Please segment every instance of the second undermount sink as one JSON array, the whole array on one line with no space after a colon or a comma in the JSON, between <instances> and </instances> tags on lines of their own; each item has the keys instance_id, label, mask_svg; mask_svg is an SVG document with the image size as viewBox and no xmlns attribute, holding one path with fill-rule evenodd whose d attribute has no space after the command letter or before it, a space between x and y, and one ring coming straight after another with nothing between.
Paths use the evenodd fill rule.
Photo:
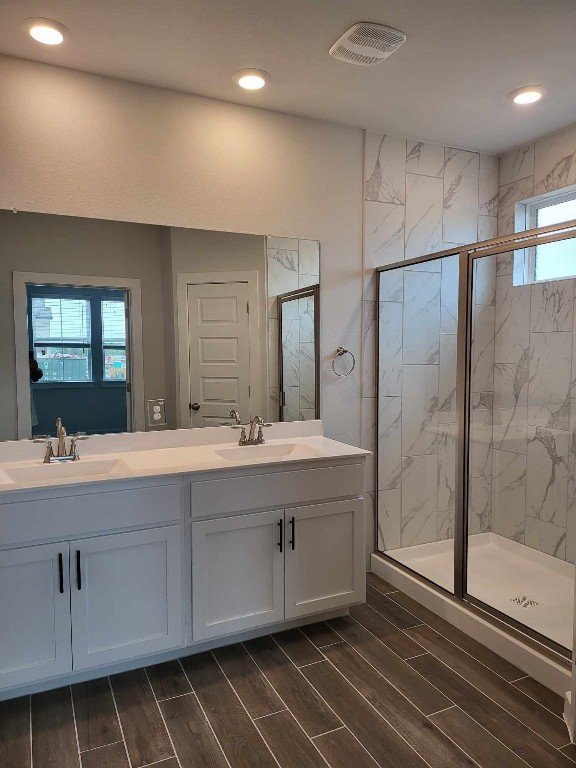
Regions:
<instances>
[{"instance_id":1,"label":"second undermount sink","mask_svg":"<svg viewBox=\"0 0 576 768\"><path fill-rule=\"evenodd\" d=\"M275 444L252 445L218 449L214 451L221 458L232 463L247 463L267 461L279 461L287 459L298 459L313 458L319 455L312 447L298 443L277 443Z\"/></svg>"},{"instance_id":2,"label":"second undermount sink","mask_svg":"<svg viewBox=\"0 0 576 768\"><path fill-rule=\"evenodd\" d=\"M12 481L17 483L26 482L61 480L76 478L87 478L97 476L114 476L123 474L126 467L123 461L115 459L104 459L102 460L84 460L22 466L3 470L4 474Z\"/></svg>"}]
</instances>

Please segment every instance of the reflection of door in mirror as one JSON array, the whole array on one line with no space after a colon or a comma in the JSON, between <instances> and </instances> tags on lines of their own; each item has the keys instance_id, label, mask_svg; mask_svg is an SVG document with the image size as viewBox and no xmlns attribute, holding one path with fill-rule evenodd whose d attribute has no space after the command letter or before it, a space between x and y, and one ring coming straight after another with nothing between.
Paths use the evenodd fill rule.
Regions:
<instances>
[{"instance_id":1,"label":"reflection of door in mirror","mask_svg":"<svg viewBox=\"0 0 576 768\"><path fill-rule=\"evenodd\" d=\"M190 427L217 426L234 423L230 418L230 410L235 409L246 422L250 413L250 355L249 332L249 295L247 282L188 284L189 361L190 399Z\"/></svg>"},{"instance_id":2,"label":"reflection of door in mirror","mask_svg":"<svg viewBox=\"0 0 576 768\"><path fill-rule=\"evenodd\" d=\"M126 291L99 287L28 284L26 288L31 391L30 395L32 435L52 434L56 418L61 417L69 433L84 432L89 434L125 432L129 428L130 408L127 401L127 383L130 379L127 351L127 328L128 312Z\"/></svg>"},{"instance_id":3,"label":"reflection of door in mirror","mask_svg":"<svg viewBox=\"0 0 576 768\"><path fill-rule=\"evenodd\" d=\"M278 296L277 300L278 330L278 368L280 390L279 421L313 420L320 417L319 388L319 285L313 285Z\"/></svg>"}]
</instances>

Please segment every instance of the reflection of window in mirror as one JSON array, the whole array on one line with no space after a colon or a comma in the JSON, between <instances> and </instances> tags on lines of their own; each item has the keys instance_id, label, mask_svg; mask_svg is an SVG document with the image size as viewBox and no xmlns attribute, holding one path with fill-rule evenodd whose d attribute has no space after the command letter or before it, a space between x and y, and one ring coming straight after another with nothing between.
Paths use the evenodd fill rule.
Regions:
<instances>
[{"instance_id":1,"label":"reflection of window in mirror","mask_svg":"<svg viewBox=\"0 0 576 768\"><path fill-rule=\"evenodd\" d=\"M100 288L48 285L27 285L28 311L28 327L31 370L35 364L41 376L31 378L31 411L33 434L51 434L56 416L61 417L70 433L80 431L91 433L123 432L128 429L126 393L127 369L126 340L127 303L124 291Z\"/></svg>"}]
</instances>

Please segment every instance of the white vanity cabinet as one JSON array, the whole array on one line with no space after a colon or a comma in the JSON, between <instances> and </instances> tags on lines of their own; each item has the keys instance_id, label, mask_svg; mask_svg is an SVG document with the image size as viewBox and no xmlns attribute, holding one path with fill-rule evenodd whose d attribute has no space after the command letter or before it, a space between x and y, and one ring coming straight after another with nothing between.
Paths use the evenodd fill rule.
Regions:
<instances>
[{"instance_id":1,"label":"white vanity cabinet","mask_svg":"<svg viewBox=\"0 0 576 768\"><path fill-rule=\"evenodd\" d=\"M289 619L313 614L346 606L363 601L365 596L365 571L363 545L363 500L354 500L329 502L286 510L285 587L285 617Z\"/></svg>"},{"instance_id":2,"label":"white vanity cabinet","mask_svg":"<svg viewBox=\"0 0 576 768\"><path fill-rule=\"evenodd\" d=\"M173 648L181 644L183 632L181 582L180 525L176 525L72 541L70 545L70 570L73 668L77 670L120 661Z\"/></svg>"},{"instance_id":3,"label":"white vanity cabinet","mask_svg":"<svg viewBox=\"0 0 576 768\"><path fill-rule=\"evenodd\" d=\"M68 543L64 542L0 551L0 689L22 684L68 672L72 669L70 599L68 572Z\"/></svg>"},{"instance_id":4,"label":"white vanity cabinet","mask_svg":"<svg viewBox=\"0 0 576 768\"><path fill-rule=\"evenodd\" d=\"M0 600L0 690L181 647L184 643L184 623L183 590L182 483L129 489L123 487L98 493L55 496L44 500L26 498L0 504ZM37 540L50 535L63 540L36 545ZM121 531L128 526L136 530Z\"/></svg>"},{"instance_id":5,"label":"white vanity cabinet","mask_svg":"<svg viewBox=\"0 0 576 768\"><path fill-rule=\"evenodd\" d=\"M282 538L284 534L284 511L270 511L196 522L192 524L192 612L193 640L201 640L254 628L284 619L284 559Z\"/></svg>"},{"instance_id":6,"label":"white vanity cabinet","mask_svg":"<svg viewBox=\"0 0 576 768\"><path fill-rule=\"evenodd\" d=\"M360 498L347 501L335 501L277 511L259 512L192 523L192 566L193 640L197 641L258 627L278 621L317 614L363 601L365 594L363 540L363 507Z\"/></svg>"}]
</instances>

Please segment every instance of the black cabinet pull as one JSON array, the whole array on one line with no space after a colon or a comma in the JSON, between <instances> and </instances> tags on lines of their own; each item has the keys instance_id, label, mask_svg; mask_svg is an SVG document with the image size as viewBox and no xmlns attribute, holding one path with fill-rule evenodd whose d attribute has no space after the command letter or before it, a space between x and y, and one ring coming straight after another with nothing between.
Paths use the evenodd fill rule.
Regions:
<instances>
[{"instance_id":1,"label":"black cabinet pull","mask_svg":"<svg viewBox=\"0 0 576 768\"><path fill-rule=\"evenodd\" d=\"M290 519L291 533L291 537L290 541L291 549L294 550L295 548L295 517L291 517Z\"/></svg>"},{"instance_id":2,"label":"black cabinet pull","mask_svg":"<svg viewBox=\"0 0 576 768\"><path fill-rule=\"evenodd\" d=\"M59 582L59 590L60 594L64 594L64 584L63 561L63 557L62 553L58 553L58 558Z\"/></svg>"},{"instance_id":3,"label":"black cabinet pull","mask_svg":"<svg viewBox=\"0 0 576 768\"><path fill-rule=\"evenodd\" d=\"M80 591L82 588L81 562L81 555L78 549L76 552L76 567L77 589Z\"/></svg>"},{"instance_id":4,"label":"black cabinet pull","mask_svg":"<svg viewBox=\"0 0 576 768\"><path fill-rule=\"evenodd\" d=\"M278 523L279 529L279 540L278 544L279 550L281 553L283 550L283 521L279 519Z\"/></svg>"}]
</instances>

